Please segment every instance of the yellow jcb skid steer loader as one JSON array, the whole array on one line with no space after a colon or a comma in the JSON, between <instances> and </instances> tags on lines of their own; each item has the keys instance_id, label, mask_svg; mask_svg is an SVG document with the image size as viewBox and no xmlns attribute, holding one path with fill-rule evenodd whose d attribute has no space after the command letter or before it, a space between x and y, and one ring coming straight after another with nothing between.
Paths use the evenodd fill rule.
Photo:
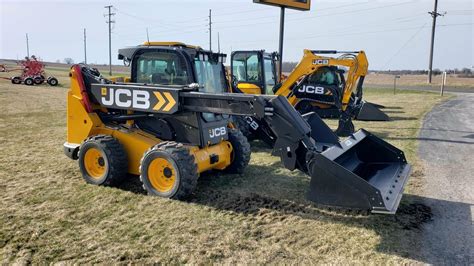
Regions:
<instances>
[{"instance_id":1,"label":"yellow jcb skid steer loader","mask_svg":"<svg viewBox=\"0 0 474 266\"><path fill-rule=\"evenodd\" d=\"M352 118L367 121L386 121L390 119L385 113L378 109L383 106L369 103L363 100L363 83L368 71L368 60L363 50L354 52L348 51L316 50L304 50L304 54L302 59L286 79L282 80L276 75L276 63L279 59L277 53L267 53L263 50L255 50L251 51L234 51L231 56L231 77L233 77L232 92L249 93L254 94L281 95L287 97L290 103L301 113L316 112L321 118L339 118L339 126L335 133L340 136L347 136L355 132ZM249 132L255 131L251 125L240 123ZM338 57L321 56L328 54L342 54ZM344 75L343 67L348 68L347 75ZM252 123L252 119L248 117L245 121Z\"/></svg>"},{"instance_id":2,"label":"yellow jcb skid steer loader","mask_svg":"<svg viewBox=\"0 0 474 266\"><path fill-rule=\"evenodd\" d=\"M362 129L341 142L316 114L304 119L283 96L236 94L226 93L227 83L223 63L225 55L206 51L198 47L177 43L164 43L150 42L139 46L119 50L119 58L131 65L131 77L121 82L104 79L97 70L81 64L71 67L71 86L68 92L67 111L67 141L64 145L65 155L78 161L83 178L89 183L100 185L115 185L129 174L139 175L144 187L149 194L174 199L182 199L190 196L195 189L200 173L214 169L242 174L250 159L250 147L245 137L233 126L230 116L254 116L262 122L273 137L273 155L279 156L284 166L291 170L297 169L311 176L311 183L307 198L319 204L374 212L395 214L411 169L402 151Z\"/></svg>"}]
</instances>

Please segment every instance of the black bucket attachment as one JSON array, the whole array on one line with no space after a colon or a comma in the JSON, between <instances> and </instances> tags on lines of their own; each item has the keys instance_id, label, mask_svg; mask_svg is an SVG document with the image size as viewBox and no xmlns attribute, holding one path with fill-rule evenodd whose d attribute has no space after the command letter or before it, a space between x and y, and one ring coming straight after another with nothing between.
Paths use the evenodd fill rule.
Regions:
<instances>
[{"instance_id":1,"label":"black bucket attachment","mask_svg":"<svg viewBox=\"0 0 474 266\"><path fill-rule=\"evenodd\" d=\"M361 106L358 113L357 113L355 118L358 120L365 121L388 121L390 120L387 114L380 110L379 108L384 107L379 105L370 103L365 101L361 101Z\"/></svg>"},{"instance_id":2,"label":"black bucket attachment","mask_svg":"<svg viewBox=\"0 0 474 266\"><path fill-rule=\"evenodd\" d=\"M310 190L306 198L312 201L322 205L361 210L368 210L373 213L394 214L397 209L410 173L411 167L407 162L402 151L364 130L359 130L347 139L327 149L321 153L314 153L308 164L308 170L311 177Z\"/></svg>"},{"instance_id":3,"label":"black bucket attachment","mask_svg":"<svg viewBox=\"0 0 474 266\"><path fill-rule=\"evenodd\" d=\"M383 105L382 105L370 102L365 101L365 103L368 103L379 109L382 109L387 108Z\"/></svg>"}]
</instances>

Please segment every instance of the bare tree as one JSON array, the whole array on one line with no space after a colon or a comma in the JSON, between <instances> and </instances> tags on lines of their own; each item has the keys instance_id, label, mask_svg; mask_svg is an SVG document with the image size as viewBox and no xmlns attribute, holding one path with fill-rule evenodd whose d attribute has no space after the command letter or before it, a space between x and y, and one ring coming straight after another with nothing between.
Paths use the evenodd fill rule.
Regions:
<instances>
[{"instance_id":1,"label":"bare tree","mask_svg":"<svg viewBox=\"0 0 474 266\"><path fill-rule=\"evenodd\" d=\"M67 64L73 64L74 62L75 61L71 58L64 58L64 63Z\"/></svg>"}]
</instances>

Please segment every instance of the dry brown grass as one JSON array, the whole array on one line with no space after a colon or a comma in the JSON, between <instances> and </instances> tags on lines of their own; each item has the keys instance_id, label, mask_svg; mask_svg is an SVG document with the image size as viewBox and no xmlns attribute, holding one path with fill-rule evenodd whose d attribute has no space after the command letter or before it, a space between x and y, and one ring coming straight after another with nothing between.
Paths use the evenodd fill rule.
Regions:
<instances>
[{"instance_id":1,"label":"dry brown grass","mask_svg":"<svg viewBox=\"0 0 474 266\"><path fill-rule=\"evenodd\" d=\"M402 86L431 86L440 87L442 80L441 75L434 75L432 80L432 84L430 85L427 84L427 75L401 75L399 79L397 79L397 85ZM394 81L394 75L384 74L369 73L365 80L365 84L376 85L393 85ZM474 88L474 78L463 78L456 75L448 75L446 81L447 86L457 87L461 87Z\"/></svg>"},{"instance_id":2,"label":"dry brown grass","mask_svg":"<svg viewBox=\"0 0 474 266\"><path fill-rule=\"evenodd\" d=\"M0 199L0 258L3 263L75 262L80 263L135 262L190 263L339 263L402 263L425 262L418 254L420 229L415 228L425 219L418 213L413 213L413 203L419 199L414 195L405 195L397 216L356 216L314 207L303 199L310 179L302 173L286 171L276 158L269 156L268 150L256 144L250 165L243 176L211 174L202 177L194 197L189 203L146 196L141 188L137 177L131 176L120 188L99 187L85 184L80 175L77 163L64 156L62 146L65 139L65 103L66 89L43 86L28 87L0 81ZM416 137L422 115L440 100L436 95L427 93L405 92L395 95L382 91L370 90L367 94L368 99L388 106L387 112L395 119L389 122L357 123L405 150L410 161L416 162ZM415 164L415 172L410 181L409 192L416 195L416 186L420 181L421 169ZM57 71L61 81L67 86L66 72Z\"/></svg>"}]
</instances>

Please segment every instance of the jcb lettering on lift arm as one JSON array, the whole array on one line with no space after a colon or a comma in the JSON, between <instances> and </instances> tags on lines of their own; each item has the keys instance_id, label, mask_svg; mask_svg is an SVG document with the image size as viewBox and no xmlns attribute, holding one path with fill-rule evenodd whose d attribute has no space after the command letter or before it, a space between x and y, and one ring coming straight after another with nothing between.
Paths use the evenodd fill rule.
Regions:
<instances>
[{"instance_id":1,"label":"jcb lettering on lift arm","mask_svg":"<svg viewBox=\"0 0 474 266\"><path fill-rule=\"evenodd\" d=\"M179 89L126 85L104 84L92 84L92 93L96 100L101 106L109 108L151 112L158 113L175 113L178 109L178 95Z\"/></svg>"}]
</instances>

